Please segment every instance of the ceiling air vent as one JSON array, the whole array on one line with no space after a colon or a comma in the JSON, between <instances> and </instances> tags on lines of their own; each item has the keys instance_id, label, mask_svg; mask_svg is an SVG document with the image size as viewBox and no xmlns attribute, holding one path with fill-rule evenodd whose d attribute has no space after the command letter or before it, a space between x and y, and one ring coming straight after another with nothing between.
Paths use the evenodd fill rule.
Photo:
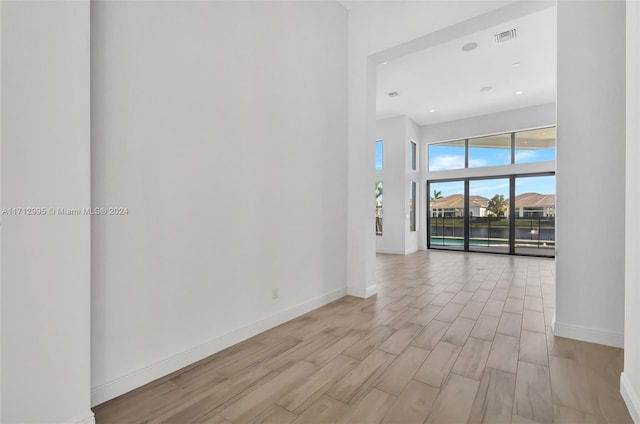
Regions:
<instances>
[{"instance_id":1,"label":"ceiling air vent","mask_svg":"<svg viewBox=\"0 0 640 424\"><path fill-rule=\"evenodd\" d=\"M496 43L498 43L498 44L510 41L516 38L516 28L513 28L513 29L499 33L498 33L494 35Z\"/></svg>"},{"instance_id":2,"label":"ceiling air vent","mask_svg":"<svg viewBox=\"0 0 640 424\"><path fill-rule=\"evenodd\" d=\"M387 93L388 96L391 97L397 97L399 95L398 92L394 91L392 92Z\"/></svg>"}]
</instances>

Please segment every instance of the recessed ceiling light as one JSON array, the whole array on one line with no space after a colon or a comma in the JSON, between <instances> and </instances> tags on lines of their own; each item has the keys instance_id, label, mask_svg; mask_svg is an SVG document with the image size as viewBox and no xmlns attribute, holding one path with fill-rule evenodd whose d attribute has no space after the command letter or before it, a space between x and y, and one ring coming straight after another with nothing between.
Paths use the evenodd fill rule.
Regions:
<instances>
[{"instance_id":1,"label":"recessed ceiling light","mask_svg":"<svg viewBox=\"0 0 640 424\"><path fill-rule=\"evenodd\" d=\"M478 47L478 43L474 42L470 42L472 43L468 43L462 46L462 50L465 51L471 51L477 48Z\"/></svg>"},{"instance_id":2,"label":"recessed ceiling light","mask_svg":"<svg viewBox=\"0 0 640 424\"><path fill-rule=\"evenodd\" d=\"M516 95L520 95L524 93L522 90L519 90L515 92Z\"/></svg>"},{"instance_id":3,"label":"recessed ceiling light","mask_svg":"<svg viewBox=\"0 0 640 424\"><path fill-rule=\"evenodd\" d=\"M386 61L385 61L381 64L386 65L389 63Z\"/></svg>"},{"instance_id":4,"label":"recessed ceiling light","mask_svg":"<svg viewBox=\"0 0 640 424\"><path fill-rule=\"evenodd\" d=\"M492 86L485 86L480 89L481 92L487 92L491 90L492 90Z\"/></svg>"},{"instance_id":5,"label":"recessed ceiling light","mask_svg":"<svg viewBox=\"0 0 640 424\"><path fill-rule=\"evenodd\" d=\"M390 97L396 97L400 94L398 92L394 91L393 92L389 92L386 94Z\"/></svg>"},{"instance_id":6,"label":"recessed ceiling light","mask_svg":"<svg viewBox=\"0 0 640 424\"><path fill-rule=\"evenodd\" d=\"M430 108L429 113L434 113L435 111L435 109L431 109Z\"/></svg>"}]
</instances>

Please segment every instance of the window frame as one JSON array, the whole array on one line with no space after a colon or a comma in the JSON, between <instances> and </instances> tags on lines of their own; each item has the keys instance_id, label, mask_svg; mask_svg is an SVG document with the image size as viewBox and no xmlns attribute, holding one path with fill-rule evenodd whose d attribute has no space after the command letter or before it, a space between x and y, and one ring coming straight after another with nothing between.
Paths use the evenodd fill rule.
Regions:
<instances>
[{"instance_id":1,"label":"window frame","mask_svg":"<svg viewBox=\"0 0 640 424\"><path fill-rule=\"evenodd\" d=\"M516 138L517 134L546 129L553 129L555 133L554 139L555 141L553 149L557 149L557 125L548 125L544 126L507 132L500 132L491 134L462 138L455 138L448 140L439 141L427 144L426 153L427 157L426 164L428 174L434 173L467 170L475 170L493 167L502 167L518 165L522 165L549 162L545 160L516 163ZM487 137L499 137L497 136L510 135L510 162L507 164L482 166L478 167L469 167L469 145L470 140L480 139ZM464 167L460 168L455 168L431 170L431 147L459 141L464 141Z\"/></svg>"}]
</instances>

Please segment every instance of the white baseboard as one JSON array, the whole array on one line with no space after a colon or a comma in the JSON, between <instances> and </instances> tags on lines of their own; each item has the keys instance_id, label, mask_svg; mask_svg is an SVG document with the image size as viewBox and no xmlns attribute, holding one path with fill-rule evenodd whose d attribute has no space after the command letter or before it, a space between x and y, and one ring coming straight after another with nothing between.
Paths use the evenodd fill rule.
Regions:
<instances>
[{"instance_id":1,"label":"white baseboard","mask_svg":"<svg viewBox=\"0 0 640 424\"><path fill-rule=\"evenodd\" d=\"M401 255L405 255L405 251L396 250L382 249L376 249L376 253L388 254Z\"/></svg>"},{"instance_id":2,"label":"white baseboard","mask_svg":"<svg viewBox=\"0 0 640 424\"><path fill-rule=\"evenodd\" d=\"M219 337L133 372L97 386L91 388L91 400L92 406L100 404L171 373L231 346L281 324L340 298L346 294L346 290L342 288L306 301L277 313L239 328Z\"/></svg>"},{"instance_id":3,"label":"white baseboard","mask_svg":"<svg viewBox=\"0 0 640 424\"><path fill-rule=\"evenodd\" d=\"M418 251L418 249L416 248L412 248L402 251L398 250L380 249L376 249L376 253L388 254L401 255L406 255L414 253Z\"/></svg>"},{"instance_id":4,"label":"white baseboard","mask_svg":"<svg viewBox=\"0 0 640 424\"><path fill-rule=\"evenodd\" d=\"M363 291L361 288L357 287L348 287L347 290L347 295L362 298L368 298L376 294L377 292L377 286L374 284L369 286Z\"/></svg>"},{"instance_id":5,"label":"white baseboard","mask_svg":"<svg viewBox=\"0 0 640 424\"><path fill-rule=\"evenodd\" d=\"M93 412L89 409L88 413L81 418L77 418L70 421L70 424L95 424L95 418Z\"/></svg>"},{"instance_id":6,"label":"white baseboard","mask_svg":"<svg viewBox=\"0 0 640 424\"><path fill-rule=\"evenodd\" d=\"M630 414L635 424L640 424L640 398L638 394L632 385L626 374L623 372L621 375L620 385L621 387L620 392Z\"/></svg>"},{"instance_id":7,"label":"white baseboard","mask_svg":"<svg viewBox=\"0 0 640 424\"><path fill-rule=\"evenodd\" d=\"M367 287L365 291L365 298L368 298L376 294L377 292L377 287L374 283L373 285Z\"/></svg>"},{"instance_id":8,"label":"white baseboard","mask_svg":"<svg viewBox=\"0 0 640 424\"><path fill-rule=\"evenodd\" d=\"M570 324L560 323L554 320L552 324L552 328L554 335L578 340L600 344L614 347L623 348L624 346L624 334L619 333Z\"/></svg>"}]
</instances>

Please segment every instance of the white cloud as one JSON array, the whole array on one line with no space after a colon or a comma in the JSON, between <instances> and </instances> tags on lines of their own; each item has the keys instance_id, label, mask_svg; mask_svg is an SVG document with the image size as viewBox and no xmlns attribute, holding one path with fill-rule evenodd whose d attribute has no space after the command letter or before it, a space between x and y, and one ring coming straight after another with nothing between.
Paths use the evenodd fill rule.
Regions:
<instances>
[{"instance_id":1,"label":"white cloud","mask_svg":"<svg viewBox=\"0 0 640 424\"><path fill-rule=\"evenodd\" d=\"M437 156L430 158L429 167L429 171L436 171L454 169L459 169L464 168L464 157L459 156L447 155L443 155L441 156Z\"/></svg>"},{"instance_id":2,"label":"white cloud","mask_svg":"<svg viewBox=\"0 0 640 424\"><path fill-rule=\"evenodd\" d=\"M517 150L515 154L515 161L516 163L526 161L530 161L538 157L538 152L531 150L521 151L523 150Z\"/></svg>"}]
</instances>

